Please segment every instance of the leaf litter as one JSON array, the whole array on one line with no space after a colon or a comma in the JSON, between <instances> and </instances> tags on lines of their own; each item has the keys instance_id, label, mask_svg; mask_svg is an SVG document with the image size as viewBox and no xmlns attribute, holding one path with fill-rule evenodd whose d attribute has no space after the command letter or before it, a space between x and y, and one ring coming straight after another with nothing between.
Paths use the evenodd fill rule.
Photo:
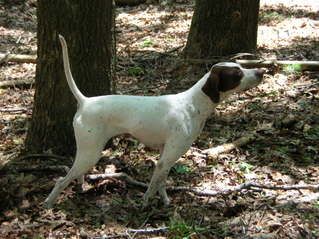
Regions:
<instances>
[{"instance_id":1,"label":"leaf litter","mask_svg":"<svg viewBox=\"0 0 319 239\"><path fill-rule=\"evenodd\" d=\"M239 194L215 197L200 197L184 192L171 193L172 206L164 208L158 200L149 210L141 210L140 203L143 193L140 189L132 187L121 181L110 179L94 182L87 182L87 191L78 194L75 184L66 189L53 210L44 210L41 205L59 176L63 176L65 172L18 171L22 165L60 164L70 166L71 162L67 160L49 160L44 163L43 159L15 160L23 147L28 121L31 116L34 90L32 86L19 88L15 87L0 89L0 164L0 195L0 238L92 238L123 233L129 228L169 227L169 232L164 237L177 238L319 238L319 193L306 190L283 191L279 190L245 191ZM276 185L295 184L316 184L319 180L319 126L318 72L298 72L293 70L284 72L280 71L270 72L259 87L244 94L236 95L216 109L216 115L209 119L203 132L184 157L179 160L169 175L168 185L184 185L218 190L241 184L247 181ZM156 95L181 91L194 82L186 67L177 67L177 57L186 42L194 5L192 1L178 1L174 5L148 4L117 9L117 92L144 95ZM258 54L265 58L291 60L318 60L319 5L314 1L274 1L261 1L260 21L258 36ZM0 51L24 54L34 54L36 50L36 33L35 0L21 1L6 1L0 6L1 38ZM157 152L150 151L133 139L119 136L89 174L117 172L124 172L143 182L148 182L158 157ZM216 159L203 159L198 152L202 150L235 140L257 128L263 128L254 141L229 153L220 154ZM0 81L33 78L35 73L35 64L1 64ZM149 236L129 235L125 238L149 238Z\"/></svg>"}]
</instances>

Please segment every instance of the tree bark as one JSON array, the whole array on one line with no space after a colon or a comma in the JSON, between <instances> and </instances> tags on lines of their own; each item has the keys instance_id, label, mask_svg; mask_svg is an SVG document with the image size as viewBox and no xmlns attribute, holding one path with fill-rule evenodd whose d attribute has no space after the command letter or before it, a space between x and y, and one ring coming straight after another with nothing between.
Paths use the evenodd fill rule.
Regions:
<instances>
[{"instance_id":1,"label":"tree bark","mask_svg":"<svg viewBox=\"0 0 319 239\"><path fill-rule=\"evenodd\" d=\"M184 50L184 56L187 58L200 58L205 59L214 56L222 56L234 54L240 52L255 52L257 41L257 32L259 5L259 0L244 0L240 1L234 0L196 0L195 9L186 46Z\"/></svg>"},{"instance_id":2,"label":"tree bark","mask_svg":"<svg viewBox=\"0 0 319 239\"><path fill-rule=\"evenodd\" d=\"M38 40L38 44L35 88L35 98L31 125L27 135L26 144L26 151L33 153L41 153L47 151L58 154L70 155L74 153L75 149L75 142L72 124L72 120L76 110L76 101L67 84L63 68L62 59L62 53L58 38L58 34L63 35L67 42L69 49L71 69L76 83L83 94L87 96L104 95L110 93L111 75L112 37L113 13L113 4L111 0L98 0L94 1L80 0L38 0L37 14L38 24L37 36Z\"/></svg>"}]
</instances>

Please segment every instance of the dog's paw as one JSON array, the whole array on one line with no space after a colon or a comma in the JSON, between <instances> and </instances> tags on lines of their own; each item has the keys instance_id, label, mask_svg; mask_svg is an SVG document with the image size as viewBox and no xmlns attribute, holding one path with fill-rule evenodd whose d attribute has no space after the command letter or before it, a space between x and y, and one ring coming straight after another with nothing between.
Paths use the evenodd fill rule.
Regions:
<instances>
[{"instance_id":1,"label":"dog's paw","mask_svg":"<svg viewBox=\"0 0 319 239\"><path fill-rule=\"evenodd\" d=\"M167 196L166 198L162 198L162 199L164 206L167 206L165 207L170 206L170 200Z\"/></svg>"},{"instance_id":2,"label":"dog's paw","mask_svg":"<svg viewBox=\"0 0 319 239\"><path fill-rule=\"evenodd\" d=\"M49 201L51 200L46 199L43 204L43 207L46 209L51 209L53 206L53 202Z\"/></svg>"},{"instance_id":3,"label":"dog's paw","mask_svg":"<svg viewBox=\"0 0 319 239\"><path fill-rule=\"evenodd\" d=\"M161 197L162 201L164 205L165 206L169 206L170 204L170 200L167 194L165 187L161 187L159 191L159 193Z\"/></svg>"},{"instance_id":4,"label":"dog's paw","mask_svg":"<svg viewBox=\"0 0 319 239\"><path fill-rule=\"evenodd\" d=\"M147 194L144 194L142 203L142 207L145 208L148 206L149 206L149 198Z\"/></svg>"}]
</instances>

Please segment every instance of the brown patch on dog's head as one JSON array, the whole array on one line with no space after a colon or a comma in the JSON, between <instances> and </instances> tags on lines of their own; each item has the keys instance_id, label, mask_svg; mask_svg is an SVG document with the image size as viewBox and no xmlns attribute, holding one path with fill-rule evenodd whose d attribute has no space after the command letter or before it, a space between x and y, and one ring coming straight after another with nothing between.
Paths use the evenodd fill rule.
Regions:
<instances>
[{"instance_id":1,"label":"brown patch on dog's head","mask_svg":"<svg viewBox=\"0 0 319 239\"><path fill-rule=\"evenodd\" d=\"M214 103L218 103L220 101L219 84L220 79L217 73L211 70L210 74L205 84L202 88L202 90Z\"/></svg>"},{"instance_id":2,"label":"brown patch on dog's head","mask_svg":"<svg viewBox=\"0 0 319 239\"><path fill-rule=\"evenodd\" d=\"M212 68L205 84L202 88L202 91L215 103L219 103L220 99L220 92L224 92L229 91L234 89L239 85L244 74L240 68L236 66L218 65L216 65L212 67Z\"/></svg>"}]
</instances>

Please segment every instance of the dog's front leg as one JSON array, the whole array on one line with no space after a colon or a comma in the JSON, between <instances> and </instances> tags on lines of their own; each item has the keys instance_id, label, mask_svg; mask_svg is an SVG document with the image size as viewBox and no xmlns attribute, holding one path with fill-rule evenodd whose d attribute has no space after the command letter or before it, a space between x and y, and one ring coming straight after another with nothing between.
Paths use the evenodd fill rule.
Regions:
<instances>
[{"instance_id":1,"label":"dog's front leg","mask_svg":"<svg viewBox=\"0 0 319 239\"><path fill-rule=\"evenodd\" d=\"M168 205L170 202L166 192L166 180L168 176L169 172L171 168L180 157L187 151L191 144L192 143L185 144L185 138L179 140L175 138L174 141L168 141L165 145L162 153L160 159L157 164L150 183L148 188L144 196L144 206L148 205L150 199L158 192L159 192L164 204ZM178 142L182 142L183 145L178 144Z\"/></svg>"},{"instance_id":2,"label":"dog's front leg","mask_svg":"<svg viewBox=\"0 0 319 239\"><path fill-rule=\"evenodd\" d=\"M157 164L150 183L148 188L144 196L144 206L148 205L150 199L158 192L159 192L165 205L168 205L170 201L165 190L166 180L171 167L173 166L176 160L171 160L169 161L162 157L161 158ZM163 192L164 189L164 194Z\"/></svg>"}]
</instances>

